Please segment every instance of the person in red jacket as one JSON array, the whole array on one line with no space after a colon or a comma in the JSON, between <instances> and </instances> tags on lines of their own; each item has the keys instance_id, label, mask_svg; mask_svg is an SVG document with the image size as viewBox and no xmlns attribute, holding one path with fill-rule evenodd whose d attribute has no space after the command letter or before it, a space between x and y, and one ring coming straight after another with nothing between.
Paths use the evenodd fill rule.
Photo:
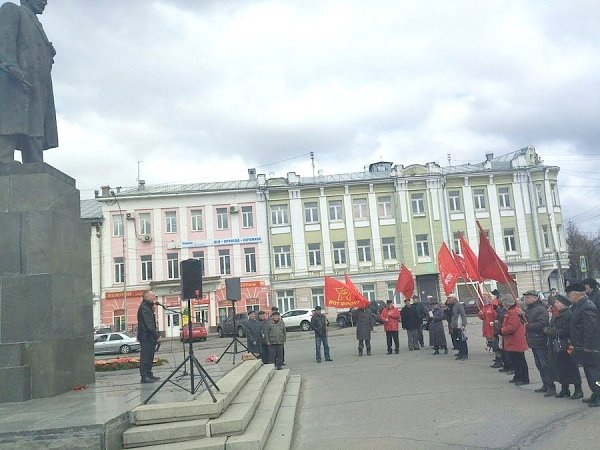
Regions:
<instances>
[{"instance_id":1,"label":"person in red jacket","mask_svg":"<svg viewBox=\"0 0 600 450\"><path fill-rule=\"evenodd\" d=\"M486 339L489 348L494 351L495 359L492 368L499 368L503 366L498 344L498 340L495 334L493 324L496 319L496 310L491 300L484 295L482 299L483 300L483 304L477 316L482 320L482 334Z\"/></svg>"},{"instance_id":2,"label":"person in red jacket","mask_svg":"<svg viewBox=\"0 0 600 450\"><path fill-rule=\"evenodd\" d=\"M526 320L515 299L511 294L504 294L501 299L506 311L500 333L503 337L504 349L508 354L515 372L514 378L509 381L518 386L529 384L529 377L528 366L524 354L528 347L526 338L525 327Z\"/></svg>"},{"instance_id":3,"label":"person in red jacket","mask_svg":"<svg viewBox=\"0 0 600 450\"><path fill-rule=\"evenodd\" d=\"M392 354L392 340L393 340L395 349L394 351L397 355L399 352L399 338L398 334L399 330L399 326L400 312L393 304L392 300L388 300L385 307L380 314L380 318L384 325L384 329L386 333L387 349L387 355Z\"/></svg>"}]
</instances>

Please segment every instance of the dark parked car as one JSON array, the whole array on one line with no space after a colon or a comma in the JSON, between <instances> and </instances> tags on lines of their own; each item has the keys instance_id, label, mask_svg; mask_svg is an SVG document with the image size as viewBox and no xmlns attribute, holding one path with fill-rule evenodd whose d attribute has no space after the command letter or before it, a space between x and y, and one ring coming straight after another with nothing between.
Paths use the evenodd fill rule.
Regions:
<instances>
[{"instance_id":1,"label":"dark parked car","mask_svg":"<svg viewBox=\"0 0 600 450\"><path fill-rule=\"evenodd\" d=\"M192 341L198 340L202 341L206 341L208 333L203 322L198 322L196 323L192 323ZM180 329L180 341L185 342L189 341L189 332L188 323Z\"/></svg>"},{"instance_id":2,"label":"dark parked car","mask_svg":"<svg viewBox=\"0 0 600 450\"><path fill-rule=\"evenodd\" d=\"M336 318L336 322L340 328L341 327L354 326L356 319L356 308L351 308L349 311L339 312ZM380 313L386 306L385 302L381 301L370 301L369 308L374 315L376 315L376 322L381 323L380 317Z\"/></svg>"},{"instance_id":3,"label":"dark parked car","mask_svg":"<svg viewBox=\"0 0 600 450\"><path fill-rule=\"evenodd\" d=\"M217 326L217 332L220 338L226 335L232 335L237 334L238 337L244 337L245 335L243 325L248 319L248 313L236 313L235 316L235 329L234 324L233 316L230 316L222 320Z\"/></svg>"},{"instance_id":4,"label":"dark parked car","mask_svg":"<svg viewBox=\"0 0 600 450\"><path fill-rule=\"evenodd\" d=\"M478 305L477 305L475 300L473 299L469 299L461 302L463 304L465 311L466 315L477 315L479 311Z\"/></svg>"}]
</instances>

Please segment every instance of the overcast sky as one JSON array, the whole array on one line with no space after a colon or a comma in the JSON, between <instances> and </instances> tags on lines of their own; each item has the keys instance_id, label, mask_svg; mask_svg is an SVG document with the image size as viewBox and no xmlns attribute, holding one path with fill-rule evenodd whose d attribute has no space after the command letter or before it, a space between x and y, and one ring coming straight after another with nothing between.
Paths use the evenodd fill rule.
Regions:
<instances>
[{"instance_id":1,"label":"overcast sky","mask_svg":"<svg viewBox=\"0 0 600 450\"><path fill-rule=\"evenodd\" d=\"M571 218L585 231L598 231L600 220L600 55L600 1L501 1L301 0L293 1L247 0L50 0L41 21L57 50L53 72L61 147L45 152L46 161L73 177L86 198L102 185L135 186L139 159L142 177L148 184L245 179L248 167L276 177L292 170L305 177L312 174L309 152L314 151L316 169L328 174L361 171L365 165L382 159L404 165L434 161L446 166L448 152L454 164L483 161L486 151L499 155L533 144L546 163L561 166L560 184L565 223Z\"/></svg>"}]
</instances>

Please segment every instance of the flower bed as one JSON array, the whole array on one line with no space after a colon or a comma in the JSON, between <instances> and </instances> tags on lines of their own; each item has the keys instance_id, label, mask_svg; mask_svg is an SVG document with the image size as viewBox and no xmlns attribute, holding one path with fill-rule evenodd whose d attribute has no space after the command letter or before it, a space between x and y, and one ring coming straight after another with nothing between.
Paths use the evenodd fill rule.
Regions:
<instances>
[{"instance_id":1,"label":"flower bed","mask_svg":"<svg viewBox=\"0 0 600 450\"><path fill-rule=\"evenodd\" d=\"M118 358L108 359L95 360L95 371L110 371L125 370L130 369L139 368L140 364L140 360L139 357L122 357ZM153 362L153 366L160 366L164 365L167 361L163 359L158 358L154 358Z\"/></svg>"}]
</instances>

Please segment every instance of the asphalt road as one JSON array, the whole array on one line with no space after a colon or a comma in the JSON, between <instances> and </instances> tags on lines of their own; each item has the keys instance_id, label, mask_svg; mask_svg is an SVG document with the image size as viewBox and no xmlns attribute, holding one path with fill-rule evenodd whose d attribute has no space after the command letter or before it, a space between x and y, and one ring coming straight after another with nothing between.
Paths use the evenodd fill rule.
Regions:
<instances>
[{"instance_id":1,"label":"asphalt road","mask_svg":"<svg viewBox=\"0 0 600 450\"><path fill-rule=\"evenodd\" d=\"M590 408L578 400L547 398L532 391L542 385L530 351L527 356L532 384L518 388L507 382L509 377L490 368L491 358L485 349L485 339L475 336L480 327L476 319L471 319L470 358L463 362L455 361L453 354L433 356L431 349L408 352L405 332L401 331L401 350L399 355L386 355L385 334L379 326L373 336L373 356L357 357L353 330L347 329L329 338L333 362L316 364L313 340L291 341L286 346L286 367L303 377L301 403L297 418L293 444L293 449L430 449L463 448L597 449L600 438L600 408ZM584 393L590 395L584 381Z\"/></svg>"}]
</instances>

